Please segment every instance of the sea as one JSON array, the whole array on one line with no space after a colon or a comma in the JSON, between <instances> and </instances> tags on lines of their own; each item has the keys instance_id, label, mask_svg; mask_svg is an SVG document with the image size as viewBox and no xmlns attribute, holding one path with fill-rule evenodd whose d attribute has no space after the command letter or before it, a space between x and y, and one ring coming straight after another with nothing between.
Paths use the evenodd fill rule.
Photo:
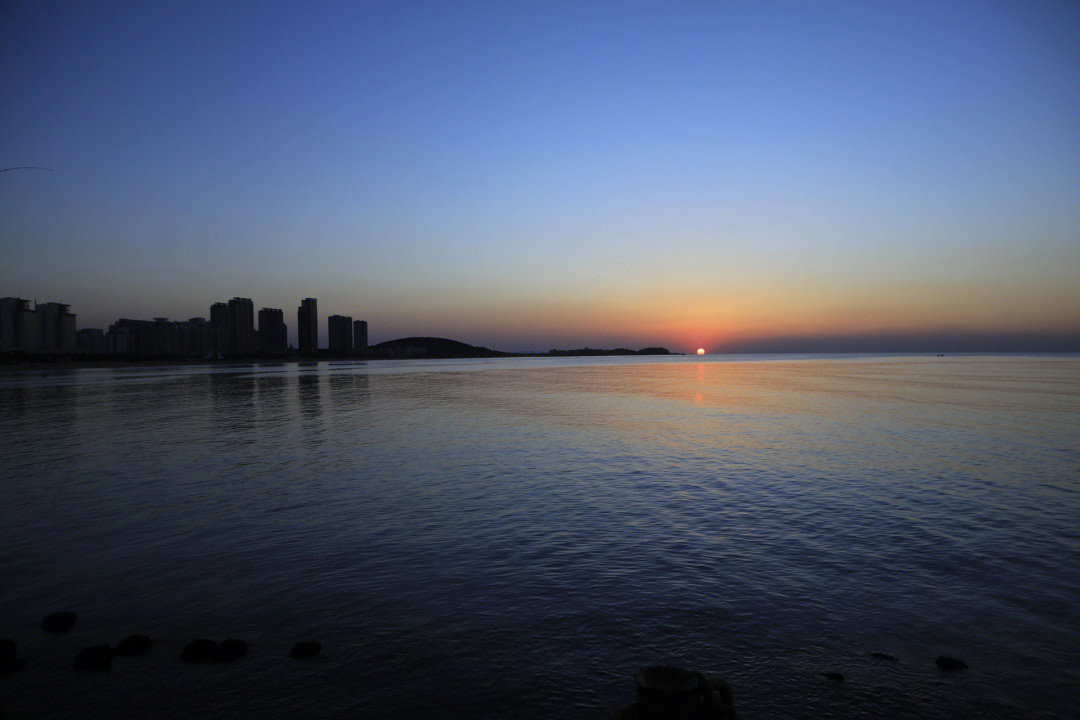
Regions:
<instances>
[{"instance_id":1,"label":"sea","mask_svg":"<svg viewBox=\"0 0 1080 720\"><path fill-rule=\"evenodd\" d=\"M23 668L0 676L0 718L609 718L635 698L635 671L653 664L677 665L728 681L740 718L1080 718L1080 356L821 356L805 355L506 359L6 368L0 374L0 636L14 639ZM147 655L115 658L107 673L77 672L72 659L82 647L114 643L135 632L154 639ZM246 656L228 663L184 664L178 656L191 639L246 640ZM49 636L38 625L48 612L77 612L71 631ZM322 652L306 661L288 657L295 641L318 640ZM942 654L964 660L965 670L943 672L934 662Z\"/></svg>"}]
</instances>

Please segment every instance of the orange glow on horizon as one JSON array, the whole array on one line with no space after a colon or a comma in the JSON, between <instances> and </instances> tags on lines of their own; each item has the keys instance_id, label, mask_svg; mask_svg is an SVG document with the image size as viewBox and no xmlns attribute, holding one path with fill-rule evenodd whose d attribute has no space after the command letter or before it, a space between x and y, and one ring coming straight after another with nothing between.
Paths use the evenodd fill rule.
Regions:
<instances>
[{"instance_id":1,"label":"orange glow on horizon","mask_svg":"<svg viewBox=\"0 0 1080 720\"><path fill-rule=\"evenodd\" d=\"M846 281L756 282L757 278L735 278L727 283L689 283L672 287L659 275L646 281L610 285L601 283L582 288L569 281L555 289L502 283L486 289L480 284L462 295L452 285L415 288L402 301L371 315L372 327L386 327L391 335L426 334L454 338L498 349L545 350L550 348L659 346L693 355L706 343L710 352L727 352L743 343L780 338L824 338L937 333L1076 332L1080 325L1080 290L1046 281L1044 292L1034 292L1027 281L1017 280L990 285L974 282L879 283ZM366 307L371 302L359 297L327 300L328 307Z\"/></svg>"}]
</instances>

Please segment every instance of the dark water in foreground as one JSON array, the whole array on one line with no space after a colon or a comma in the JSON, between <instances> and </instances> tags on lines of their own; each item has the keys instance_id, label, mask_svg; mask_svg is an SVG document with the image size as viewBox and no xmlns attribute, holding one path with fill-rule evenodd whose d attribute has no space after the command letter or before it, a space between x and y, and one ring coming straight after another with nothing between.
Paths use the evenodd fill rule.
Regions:
<instances>
[{"instance_id":1,"label":"dark water in foreground","mask_svg":"<svg viewBox=\"0 0 1080 720\"><path fill-rule=\"evenodd\" d=\"M112 716L295 717L606 717L633 698L633 670L648 663L672 661L728 678L742 717L1077 717L1080 677L1080 358L971 357L755 360L652 359L447 361L407 363L160 367L0 373L0 635L16 638L27 668L0 678L0 717ZM146 657L117 659L108 675L77 675L69 666L79 647L118 640L132 631L157 640ZM187 666L176 657L190 638L231 636L249 641L248 657L232 665ZM66 637L45 636L36 626L46 611L78 611L79 623ZM320 639L325 652L312 662L287 658L293 641ZM970 669L946 676L932 665L938 653L963 657ZM833 687L818 675L827 669L844 673L847 682ZM899 663L871 660L870 651L891 652Z\"/></svg>"}]
</instances>

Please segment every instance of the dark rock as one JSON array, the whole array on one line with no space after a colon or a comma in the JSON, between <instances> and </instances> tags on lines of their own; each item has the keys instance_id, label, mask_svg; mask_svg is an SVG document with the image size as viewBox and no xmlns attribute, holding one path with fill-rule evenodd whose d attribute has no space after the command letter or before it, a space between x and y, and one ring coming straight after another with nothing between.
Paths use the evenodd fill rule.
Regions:
<instances>
[{"instance_id":1,"label":"dark rock","mask_svg":"<svg viewBox=\"0 0 1080 720\"><path fill-rule=\"evenodd\" d=\"M214 659L218 648L218 643L212 640L200 638L191 642L182 649L180 656L180 660L189 663L203 663Z\"/></svg>"},{"instance_id":2,"label":"dark rock","mask_svg":"<svg viewBox=\"0 0 1080 720\"><path fill-rule=\"evenodd\" d=\"M937 657L935 661L936 666L941 670L946 671L957 671L966 669L967 667L966 663L959 659L943 655Z\"/></svg>"},{"instance_id":3,"label":"dark rock","mask_svg":"<svg viewBox=\"0 0 1080 720\"><path fill-rule=\"evenodd\" d=\"M734 694L732 688L726 681L721 678L713 676L706 676L707 682L715 694L717 699L722 707L726 708L730 708L730 717L735 718L734 705Z\"/></svg>"},{"instance_id":4,"label":"dark rock","mask_svg":"<svg viewBox=\"0 0 1080 720\"><path fill-rule=\"evenodd\" d=\"M819 673L823 677L832 683L839 684L843 683L845 679L843 674L838 672L832 671Z\"/></svg>"},{"instance_id":5,"label":"dark rock","mask_svg":"<svg viewBox=\"0 0 1080 720\"><path fill-rule=\"evenodd\" d=\"M883 660L891 662L898 662L898 659L894 656L890 654L882 652L871 652L870 655L871 658L879 660Z\"/></svg>"},{"instance_id":6,"label":"dark rock","mask_svg":"<svg viewBox=\"0 0 1080 720\"><path fill-rule=\"evenodd\" d=\"M147 636L139 634L133 634L126 637L117 644L114 649L114 653L119 656L127 656L138 655L147 653L151 646L153 641Z\"/></svg>"},{"instance_id":7,"label":"dark rock","mask_svg":"<svg viewBox=\"0 0 1080 720\"><path fill-rule=\"evenodd\" d=\"M76 621L76 616L75 612L66 611L49 614L41 621L41 628L46 632L55 634L64 633L71 629L74 625Z\"/></svg>"},{"instance_id":8,"label":"dark rock","mask_svg":"<svg viewBox=\"0 0 1080 720\"><path fill-rule=\"evenodd\" d=\"M0 673L6 674L10 673L14 673L20 670L25 666L26 660L22 658L15 658L9 661L0 661Z\"/></svg>"},{"instance_id":9,"label":"dark rock","mask_svg":"<svg viewBox=\"0 0 1080 720\"><path fill-rule=\"evenodd\" d=\"M240 640L233 638L227 638L219 643L212 659L217 662L227 662L241 659L245 655L248 645L245 641Z\"/></svg>"},{"instance_id":10,"label":"dark rock","mask_svg":"<svg viewBox=\"0 0 1080 720\"><path fill-rule=\"evenodd\" d=\"M637 701L632 705L620 710L616 717L622 720L737 720L730 687L721 680L708 680L703 674L669 666L652 666L641 670L636 674L637 690Z\"/></svg>"},{"instance_id":11,"label":"dark rock","mask_svg":"<svg viewBox=\"0 0 1080 720\"><path fill-rule=\"evenodd\" d=\"M18 670L24 665L25 661L17 657L17 648L14 639L4 638L0 640L0 672L5 673L10 673Z\"/></svg>"},{"instance_id":12,"label":"dark rock","mask_svg":"<svg viewBox=\"0 0 1080 720\"><path fill-rule=\"evenodd\" d=\"M321 647L320 643L313 641L303 641L295 643L289 654L292 659L307 659L315 656L321 651Z\"/></svg>"},{"instance_id":13,"label":"dark rock","mask_svg":"<svg viewBox=\"0 0 1080 720\"><path fill-rule=\"evenodd\" d=\"M98 672L103 672L109 670L113 656L113 650L107 645L97 645L82 649L75 658L74 663L74 668L79 671Z\"/></svg>"}]
</instances>

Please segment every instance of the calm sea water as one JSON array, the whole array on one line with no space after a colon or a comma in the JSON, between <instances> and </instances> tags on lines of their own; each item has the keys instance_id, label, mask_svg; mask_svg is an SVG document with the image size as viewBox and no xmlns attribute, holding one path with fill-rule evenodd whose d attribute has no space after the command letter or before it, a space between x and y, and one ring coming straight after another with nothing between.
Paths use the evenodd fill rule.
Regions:
<instances>
[{"instance_id":1,"label":"calm sea water","mask_svg":"<svg viewBox=\"0 0 1080 720\"><path fill-rule=\"evenodd\" d=\"M503 360L111 368L0 373L0 635L15 638L27 667L0 679L0 716L86 716L605 718L633 698L633 672L648 663L673 662L726 677L742 717L1078 717L1080 632L1080 358L871 358ZM146 657L118 658L107 675L76 674L70 661L81 646L115 641L132 632L149 633L157 642ZM188 666L176 659L184 644L198 636L248 640L248 657L232 665ZM75 609L79 623L67 636L47 636L36 627L45 612ZM286 657L293 641L320 639L323 655L303 663ZM932 663L938 653L963 657L970 669L942 675ZM818 673L842 671L847 682L832 686ZM897 656L897 663L869 658L873 650Z\"/></svg>"}]
</instances>

